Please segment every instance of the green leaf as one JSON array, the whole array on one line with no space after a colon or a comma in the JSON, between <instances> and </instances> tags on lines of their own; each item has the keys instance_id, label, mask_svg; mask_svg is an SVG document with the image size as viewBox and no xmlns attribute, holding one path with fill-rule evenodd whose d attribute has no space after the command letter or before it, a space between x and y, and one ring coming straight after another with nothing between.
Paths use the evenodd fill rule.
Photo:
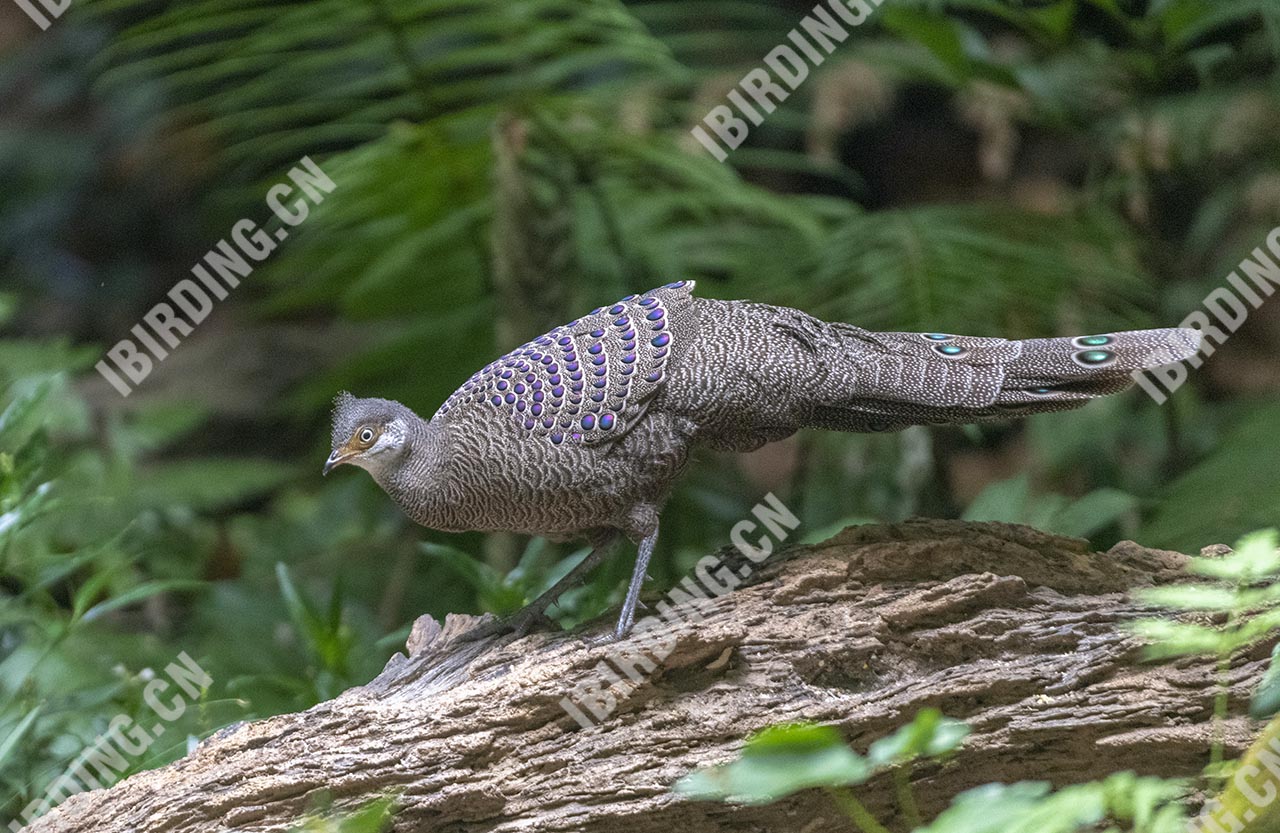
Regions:
<instances>
[{"instance_id":1,"label":"green leaf","mask_svg":"<svg viewBox=\"0 0 1280 833\"><path fill-rule=\"evenodd\" d=\"M678 794L702 800L716 799L755 804L768 803L804 789L856 785L864 782L872 772L870 764L847 747L837 730L832 727L809 724L792 724L766 729L748 741L740 757L731 763L691 773L677 783L675 789Z\"/></svg>"},{"instance_id":2,"label":"green leaf","mask_svg":"<svg viewBox=\"0 0 1280 833\"><path fill-rule=\"evenodd\" d=\"M84 621L92 621L108 613L163 593L176 592L185 592L206 589L208 586L206 582L197 580L154 580L144 582L87 609L81 618Z\"/></svg>"},{"instance_id":3,"label":"green leaf","mask_svg":"<svg viewBox=\"0 0 1280 833\"><path fill-rule=\"evenodd\" d=\"M1113 488L1102 488L1094 491L1070 503L1059 511L1049 522L1047 529L1058 534L1074 537L1086 538L1111 526L1127 515L1136 512L1140 500L1134 495Z\"/></svg>"},{"instance_id":4,"label":"green leaf","mask_svg":"<svg viewBox=\"0 0 1280 833\"><path fill-rule=\"evenodd\" d=\"M868 753L868 759L875 768L901 765L922 757L933 758L947 755L957 750L972 729L964 722L945 718L937 709L925 709L916 715L911 723L902 727L893 734L872 744Z\"/></svg>"},{"instance_id":5,"label":"green leaf","mask_svg":"<svg viewBox=\"0 0 1280 833\"><path fill-rule=\"evenodd\" d=\"M58 381L58 377L49 376L30 380L24 384L14 384L9 387L9 393L16 393L0 415L0 446L9 450L14 450L21 444L19 434L31 428L32 423L38 421L38 415Z\"/></svg>"},{"instance_id":6,"label":"green leaf","mask_svg":"<svg viewBox=\"0 0 1280 833\"><path fill-rule=\"evenodd\" d=\"M9 759L40 716L43 709L42 704L33 709L14 727L0 744L0 772L3 770Z\"/></svg>"},{"instance_id":7,"label":"green leaf","mask_svg":"<svg viewBox=\"0 0 1280 833\"><path fill-rule=\"evenodd\" d=\"M1199 585L1178 585L1144 589L1137 591L1134 595L1145 604L1157 607L1228 612L1237 609L1239 605L1237 594L1228 588Z\"/></svg>"},{"instance_id":8,"label":"green leaf","mask_svg":"<svg viewBox=\"0 0 1280 833\"><path fill-rule=\"evenodd\" d=\"M1101 827L1110 830L1132 829L1136 833L1182 833L1185 829L1184 814L1176 802L1185 792L1185 785L1176 781L1141 777L1123 771L1102 781L1075 785L1051 793L1049 785L1041 783L992 784L963 793L931 824L916 833L1078 833L1095 830L1106 820L1132 824Z\"/></svg>"},{"instance_id":9,"label":"green leaf","mask_svg":"<svg viewBox=\"0 0 1280 833\"><path fill-rule=\"evenodd\" d=\"M934 822L921 829L916 833L1009 833L1017 823L1018 819L1045 799L1051 789L1049 784L1025 782L1011 785L993 784L979 787L961 794L953 801L951 806L937 817Z\"/></svg>"},{"instance_id":10,"label":"green leaf","mask_svg":"<svg viewBox=\"0 0 1280 833\"><path fill-rule=\"evenodd\" d=\"M1137 508L1138 498L1116 489L1099 489L1074 501L1062 495L1031 495L1029 476L1024 474L988 485L969 506L962 517L966 520L1028 524L1044 530L1075 537L1086 537L1110 526Z\"/></svg>"},{"instance_id":11,"label":"green leaf","mask_svg":"<svg viewBox=\"0 0 1280 833\"><path fill-rule=\"evenodd\" d=\"M1274 442L1275 426L1280 423L1280 404L1269 403L1250 410L1216 446L1212 454L1167 487L1154 514L1136 538L1147 545L1195 552L1208 544L1234 540L1249 531L1268 527L1276 523L1276 507L1280 505L1280 479L1273 475L1280 467L1280 443ZM1206 500L1211 502L1212 511L1206 511Z\"/></svg>"},{"instance_id":12,"label":"green leaf","mask_svg":"<svg viewBox=\"0 0 1280 833\"><path fill-rule=\"evenodd\" d=\"M1150 658L1155 659L1179 656L1217 655L1230 647L1230 638L1214 629L1197 625L1158 619L1147 619L1133 623L1130 630L1149 642L1145 653Z\"/></svg>"},{"instance_id":13,"label":"green leaf","mask_svg":"<svg viewBox=\"0 0 1280 833\"><path fill-rule=\"evenodd\" d=\"M1024 523L1027 515L1027 509L1030 498L1030 481L1028 475L1022 474L1009 479L994 483L986 487L973 501L965 511L962 518L969 521L997 521L1011 523Z\"/></svg>"},{"instance_id":14,"label":"green leaf","mask_svg":"<svg viewBox=\"0 0 1280 833\"><path fill-rule=\"evenodd\" d=\"M1250 710L1250 715L1256 719L1268 719L1280 712L1280 644L1277 644L1271 653L1271 663L1263 677L1251 701Z\"/></svg>"}]
</instances>

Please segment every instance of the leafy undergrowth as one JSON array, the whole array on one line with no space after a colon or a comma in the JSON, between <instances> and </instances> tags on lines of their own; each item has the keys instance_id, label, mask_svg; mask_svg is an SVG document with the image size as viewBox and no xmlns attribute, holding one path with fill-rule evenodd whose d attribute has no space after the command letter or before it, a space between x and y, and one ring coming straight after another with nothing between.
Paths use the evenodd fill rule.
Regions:
<instances>
[{"instance_id":1,"label":"leafy undergrowth","mask_svg":"<svg viewBox=\"0 0 1280 833\"><path fill-rule=\"evenodd\" d=\"M911 776L912 767L922 760L947 765L963 744L970 727L927 709L892 735L872 743L865 756L850 749L834 726L793 723L766 729L748 739L735 761L688 774L675 787L677 793L692 799L751 804L769 804L803 790L821 789L862 833L889 833L894 828L926 833L1084 833L1101 829L1113 833L1184 833L1188 831L1273 833L1280 824L1280 717L1271 722L1242 761L1224 762L1222 724L1227 718L1228 675L1234 661L1249 648L1274 637L1280 626L1280 552L1276 530L1247 536L1226 556L1190 559L1191 582L1140 591L1141 600L1171 613L1137 622L1132 629L1147 640L1150 659L1208 655L1218 660L1218 689L1213 716L1215 731L1207 765L1199 781L1139 776L1123 771L1097 781L1059 787L1036 781L985 785L954 797L947 809L926 822L921 816ZM855 790L883 774L891 780L897 807L893 819L876 818ZM1255 719L1272 718L1280 707L1280 660L1274 659L1271 667L1259 683L1251 711ZM1194 816L1190 802L1199 790L1214 796ZM1173 612L1217 616L1205 623L1190 622Z\"/></svg>"}]
</instances>

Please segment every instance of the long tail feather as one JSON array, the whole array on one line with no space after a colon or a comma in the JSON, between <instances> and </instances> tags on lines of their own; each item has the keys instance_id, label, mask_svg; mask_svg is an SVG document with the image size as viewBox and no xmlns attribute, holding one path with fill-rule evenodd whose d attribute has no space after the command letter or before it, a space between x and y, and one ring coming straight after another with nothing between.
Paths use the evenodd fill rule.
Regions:
<instances>
[{"instance_id":1,"label":"long tail feather","mask_svg":"<svg viewBox=\"0 0 1280 833\"><path fill-rule=\"evenodd\" d=\"M1016 341L945 334L875 333L847 325L834 325L851 343L849 353L857 367L855 388L844 402L823 403L814 415L818 425L846 430L893 430L913 424L971 422L1079 407L1092 399L1122 391L1133 385L1132 372L1186 360L1199 351L1200 333L1193 329L1158 329L1087 336Z\"/></svg>"}]
</instances>

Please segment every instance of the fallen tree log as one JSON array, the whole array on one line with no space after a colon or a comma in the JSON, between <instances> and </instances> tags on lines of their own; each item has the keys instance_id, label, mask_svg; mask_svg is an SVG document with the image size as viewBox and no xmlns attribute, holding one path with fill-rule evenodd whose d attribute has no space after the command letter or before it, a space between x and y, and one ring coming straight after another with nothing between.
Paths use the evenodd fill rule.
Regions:
<instances>
[{"instance_id":1,"label":"fallen tree log","mask_svg":"<svg viewBox=\"0 0 1280 833\"><path fill-rule=\"evenodd\" d=\"M324 793L340 808L354 809L387 792L400 796L395 831L560 831L849 830L848 824L820 794L805 793L764 808L693 802L672 795L671 784L692 769L730 759L750 732L787 720L835 723L860 752L927 706L970 722L975 731L954 762L916 773L925 811L937 811L958 792L985 782L1036 779L1069 784L1125 769L1168 776L1197 774L1207 760L1215 669L1208 659L1149 665L1122 624L1146 613L1127 591L1180 579L1184 556L1127 543L1093 554L1085 542L1002 524L914 521L902 524L851 528L820 545L795 547L775 556L745 585L706 604L704 620L651 630L672 650L635 684L616 663L616 650L564 632L466 642L453 639L475 620L451 616L443 627L425 617L417 622L407 648L373 681L302 713L277 716L221 732L174 765L134 776L110 789L76 795L28 828L33 833L284 831ZM601 675L601 661L626 686L614 686L612 711L594 726L563 705ZM1232 669L1234 715L1266 664L1262 647ZM1227 747L1238 752L1248 745L1251 726L1238 716L1227 724ZM875 781L861 790L870 806L890 806L888 785Z\"/></svg>"}]
</instances>

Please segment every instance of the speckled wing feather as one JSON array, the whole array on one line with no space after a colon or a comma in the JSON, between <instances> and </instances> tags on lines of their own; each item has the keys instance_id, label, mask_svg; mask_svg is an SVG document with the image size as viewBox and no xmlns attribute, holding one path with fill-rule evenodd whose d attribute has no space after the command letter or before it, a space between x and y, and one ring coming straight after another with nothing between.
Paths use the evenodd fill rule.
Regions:
<instances>
[{"instance_id":1,"label":"speckled wing feather","mask_svg":"<svg viewBox=\"0 0 1280 833\"><path fill-rule=\"evenodd\" d=\"M666 378L666 365L676 337L669 318L691 299L693 281L679 281L640 295L632 295L559 327L497 359L475 374L446 400L436 415L443 416L463 405L484 405L493 416L511 427L516 434L557 445L572 444L594 445L616 441L638 423Z\"/></svg>"}]
</instances>

